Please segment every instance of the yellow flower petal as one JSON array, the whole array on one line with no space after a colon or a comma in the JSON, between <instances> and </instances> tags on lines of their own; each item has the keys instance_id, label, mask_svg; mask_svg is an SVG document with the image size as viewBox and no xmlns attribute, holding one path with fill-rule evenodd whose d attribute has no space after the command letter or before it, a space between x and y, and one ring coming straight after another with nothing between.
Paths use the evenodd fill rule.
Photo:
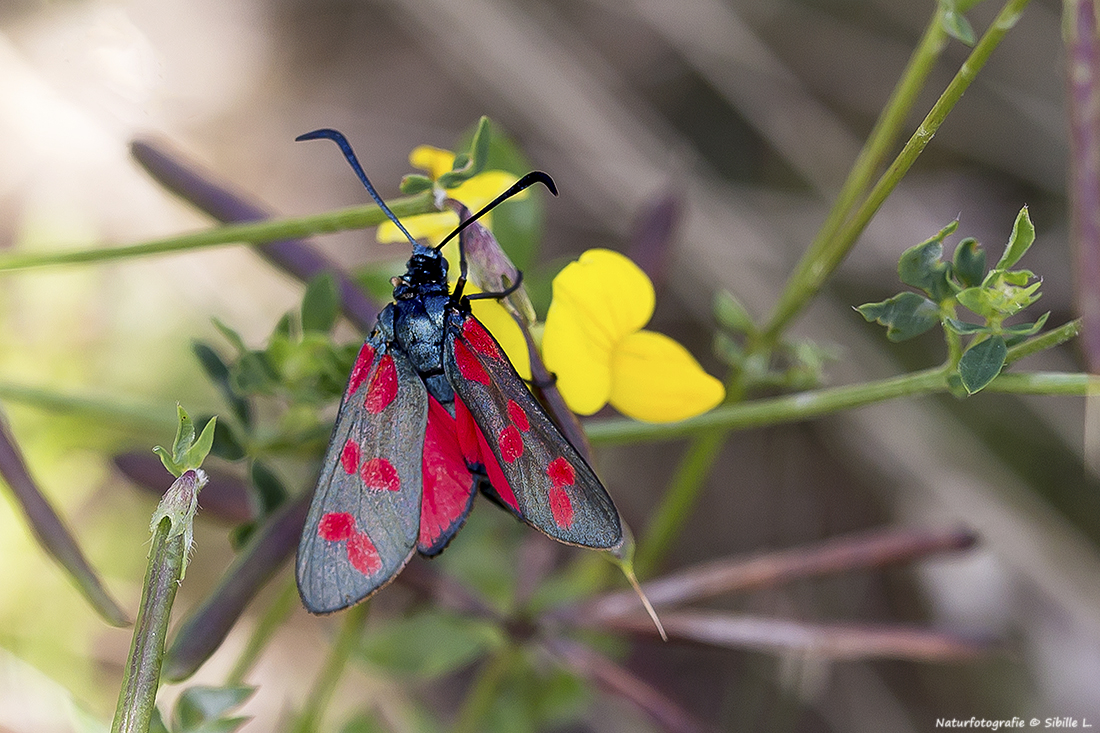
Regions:
<instances>
[{"instance_id":1,"label":"yellow flower petal","mask_svg":"<svg viewBox=\"0 0 1100 733\"><path fill-rule=\"evenodd\" d=\"M612 354L620 340L646 325L654 309L654 290L647 276L628 257L606 249L595 249L584 252L577 261L569 264L554 278L553 299L547 315L542 344L543 357L548 369L557 375L557 385L569 407L579 414L593 414L607 402L612 390Z\"/></svg>"},{"instance_id":2,"label":"yellow flower petal","mask_svg":"<svg viewBox=\"0 0 1100 733\"><path fill-rule=\"evenodd\" d=\"M587 320L587 313L569 298L559 301L555 295L548 312L543 331L542 349L543 359L549 371L556 375L556 385L569 408L577 414L592 415L607 403L611 390L611 342L602 338L596 339L581 325Z\"/></svg>"},{"instance_id":3,"label":"yellow flower petal","mask_svg":"<svg viewBox=\"0 0 1100 733\"><path fill-rule=\"evenodd\" d=\"M517 176L508 172L500 170L487 170L465 181L454 188L447 190L447 196L461 202L474 213L480 209L506 190L518 180ZM529 194L526 190L512 197L514 199L523 199Z\"/></svg>"},{"instance_id":4,"label":"yellow flower petal","mask_svg":"<svg viewBox=\"0 0 1100 733\"><path fill-rule=\"evenodd\" d=\"M415 239L423 239L433 243L439 242L459 224L456 213L449 211L437 212L406 217L401 220L403 225ZM376 232L376 240L380 243L407 242L408 240L392 222L388 221L378 225Z\"/></svg>"},{"instance_id":5,"label":"yellow flower petal","mask_svg":"<svg viewBox=\"0 0 1100 733\"><path fill-rule=\"evenodd\" d=\"M453 152L427 145L422 145L413 149L409 156L409 161L412 166L426 172L433 181L439 178L442 174L452 170L454 161L456 156Z\"/></svg>"},{"instance_id":6,"label":"yellow flower petal","mask_svg":"<svg viewBox=\"0 0 1100 733\"><path fill-rule=\"evenodd\" d=\"M526 340L518 324L497 300L485 298L470 301L473 314L494 336L515 368L521 379L531 380L530 360ZM467 282L466 293L471 294L480 290Z\"/></svg>"},{"instance_id":7,"label":"yellow flower petal","mask_svg":"<svg viewBox=\"0 0 1100 733\"><path fill-rule=\"evenodd\" d=\"M628 417L647 422L674 422L701 414L717 406L724 399L725 391L721 382L705 372L691 354L679 343L664 334L643 330L628 336L619 343L612 356L612 387L610 401L614 407Z\"/></svg>"}]
</instances>

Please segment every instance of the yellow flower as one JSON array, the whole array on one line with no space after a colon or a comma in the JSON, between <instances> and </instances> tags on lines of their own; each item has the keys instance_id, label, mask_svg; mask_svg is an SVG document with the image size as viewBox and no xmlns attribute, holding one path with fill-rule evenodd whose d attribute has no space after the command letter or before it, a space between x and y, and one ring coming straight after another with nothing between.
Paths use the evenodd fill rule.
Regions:
<instances>
[{"instance_id":1,"label":"yellow flower","mask_svg":"<svg viewBox=\"0 0 1100 733\"><path fill-rule=\"evenodd\" d=\"M546 317L542 343L543 358L549 370L557 375L557 386L570 408L582 415L593 414L608 402L626 416L649 422L673 422L699 415L718 405L724 397L723 383L703 371L700 365L682 345L663 334L642 330L654 312L655 295L651 280L625 255L607 249L592 249L564 268L553 280L553 299Z\"/></svg>"},{"instance_id":2,"label":"yellow flower","mask_svg":"<svg viewBox=\"0 0 1100 733\"><path fill-rule=\"evenodd\" d=\"M438 202L444 197L450 197L461 202L473 212L477 211L518 180L515 175L501 170L487 170L475 175L452 189L445 189L435 186ZM447 210L402 218L402 223L414 238L427 240L434 243L440 241L459 224L457 216L453 211ZM455 157L453 152L422 144L410 152L409 161L412 166L425 172L433 182L453 168ZM379 243L406 242L406 238L392 222L385 222L377 228L376 238ZM487 228L491 228L491 214L487 214L480 220ZM525 191L513 198L524 198Z\"/></svg>"}]
</instances>

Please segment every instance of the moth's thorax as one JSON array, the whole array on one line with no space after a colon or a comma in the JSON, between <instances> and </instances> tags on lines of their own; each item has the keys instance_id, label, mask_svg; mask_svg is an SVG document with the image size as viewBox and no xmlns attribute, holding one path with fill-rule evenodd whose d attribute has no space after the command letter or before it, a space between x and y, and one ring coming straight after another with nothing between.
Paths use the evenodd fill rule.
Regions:
<instances>
[{"instance_id":1,"label":"moth's thorax","mask_svg":"<svg viewBox=\"0 0 1100 733\"><path fill-rule=\"evenodd\" d=\"M379 324L386 340L396 344L406 353L417 372L423 376L442 373L442 352L444 336L444 321L450 297L445 293L398 300L386 307L380 317Z\"/></svg>"}]
</instances>

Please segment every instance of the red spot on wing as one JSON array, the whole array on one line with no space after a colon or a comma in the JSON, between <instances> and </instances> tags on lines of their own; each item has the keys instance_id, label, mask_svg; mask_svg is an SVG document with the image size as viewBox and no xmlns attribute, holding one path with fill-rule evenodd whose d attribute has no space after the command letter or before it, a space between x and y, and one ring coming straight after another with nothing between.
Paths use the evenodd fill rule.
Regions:
<instances>
[{"instance_id":1,"label":"red spot on wing","mask_svg":"<svg viewBox=\"0 0 1100 733\"><path fill-rule=\"evenodd\" d=\"M475 350L487 356L495 358L499 358L500 355L494 339L479 321L475 318L471 316L466 319L463 325L463 336Z\"/></svg>"},{"instance_id":2,"label":"red spot on wing","mask_svg":"<svg viewBox=\"0 0 1100 733\"><path fill-rule=\"evenodd\" d=\"M360 446L350 438L345 444L341 453L340 461L344 471L349 475L353 475L358 471L360 460Z\"/></svg>"},{"instance_id":3,"label":"red spot on wing","mask_svg":"<svg viewBox=\"0 0 1100 733\"><path fill-rule=\"evenodd\" d=\"M571 500L563 487L555 485L550 490L548 495L552 516L559 527L567 528L572 525L574 517L574 511Z\"/></svg>"},{"instance_id":4,"label":"red spot on wing","mask_svg":"<svg viewBox=\"0 0 1100 733\"><path fill-rule=\"evenodd\" d=\"M508 415L513 424L521 431L526 432L530 427L528 418L522 407L518 403L513 400L509 399L507 403L507 409Z\"/></svg>"},{"instance_id":5,"label":"red spot on wing","mask_svg":"<svg viewBox=\"0 0 1100 733\"><path fill-rule=\"evenodd\" d=\"M348 539L347 546L347 553L350 564L357 570L365 575L371 575L382 569L382 563L377 550L367 534L363 533L357 533Z\"/></svg>"},{"instance_id":6,"label":"red spot on wing","mask_svg":"<svg viewBox=\"0 0 1100 733\"><path fill-rule=\"evenodd\" d=\"M490 378L484 367L467 347L463 341L456 340L454 343L455 353L455 358L459 371L463 377L469 380L478 382L488 387L491 382Z\"/></svg>"},{"instance_id":7,"label":"red spot on wing","mask_svg":"<svg viewBox=\"0 0 1100 733\"><path fill-rule=\"evenodd\" d=\"M507 425L500 433L498 437L501 457L506 463L512 463L522 455L524 450L523 440L515 425Z\"/></svg>"},{"instance_id":8,"label":"red spot on wing","mask_svg":"<svg viewBox=\"0 0 1100 733\"><path fill-rule=\"evenodd\" d=\"M361 478L369 489L380 490L397 491L400 487L400 480L397 470L390 461L384 458L372 458L364 463L360 471Z\"/></svg>"},{"instance_id":9,"label":"red spot on wing","mask_svg":"<svg viewBox=\"0 0 1100 733\"><path fill-rule=\"evenodd\" d=\"M350 375L347 391L347 397L349 397L357 391L366 377L374 360L375 352L374 348L368 343L364 343L359 353Z\"/></svg>"},{"instance_id":10,"label":"red spot on wing","mask_svg":"<svg viewBox=\"0 0 1100 733\"><path fill-rule=\"evenodd\" d=\"M429 395L428 419L425 437L423 459L423 489L418 546L421 552L433 554L441 550L466 514L475 486L472 474L467 466L456 432L456 421L436 399Z\"/></svg>"},{"instance_id":11,"label":"red spot on wing","mask_svg":"<svg viewBox=\"0 0 1100 733\"><path fill-rule=\"evenodd\" d=\"M396 396L398 388L396 370L391 354L386 354L382 359L368 387L364 405L369 413L378 414L387 408L393 401Z\"/></svg>"},{"instance_id":12,"label":"red spot on wing","mask_svg":"<svg viewBox=\"0 0 1100 733\"><path fill-rule=\"evenodd\" d=\"M551 481L554 488L559 488L575 484L575 471L572 465L563 457L558 457L551 461L548 465L546 472Z\"/></svg>"},{"instance_id":13,"label":"red spot on wing","mask_svg":"<svg viewBox=\"0 0 1100 733\"><path fill-rule=\"evenodd\" d=\"M350 513L328 513L323 515L318 523L318 534L324 539L330 541L339 541L347 539L355 533L355 519Z\"/></svg>"}]
</instances>

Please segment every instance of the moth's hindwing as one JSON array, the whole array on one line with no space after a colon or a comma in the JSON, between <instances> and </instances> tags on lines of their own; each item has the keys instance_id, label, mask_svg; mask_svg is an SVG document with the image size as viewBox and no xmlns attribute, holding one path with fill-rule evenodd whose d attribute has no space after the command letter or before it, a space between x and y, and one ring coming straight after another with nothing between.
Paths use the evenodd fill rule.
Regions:
<instances>
[{"instance_id":1,"label":"moth's hindwing","mask_svg":"<svg viewBox=\"0 0 1100 733\"><path fill-rule=\"evenodd\" d=\"M595 548L613 548L622 543L622 530L618 511L594 472L558 429L527 388L497 342L475 317L452 310L447 317L443 366L456 395L455 409L458 437L468 461L478 453L497 497L524 521L553 538L566 543Z\"/></svg>"},{"instance_id":2,"label":"moth's hindwing","mask_svg":"<svg viewBox=\"0 0 1100 733\"><path fill-rule=\"evenodd\" d=\"M405 565L417 546L422 487L422 457L429 399L423 382L401 349L374 336L363 345L350 376L300 542L296 570L300 594L307 609L314 613L329 613L357 603L388 583Z\"/></svg>"},{"instance_id":3,"label":"moth's hindwing","mask_svg":"<svg viewBox=\"0 0 1100 733\"><path fill-rule=\"evenodd\" d=\"M478 483L465 462L455 431L455 419L440 402L429 394L428 417L424 440L423 465L424 486L420 517L420 532L417 550L423 555L432 556L439 554L463 525L472 505Z\"/></svg>"}]
</instances>

